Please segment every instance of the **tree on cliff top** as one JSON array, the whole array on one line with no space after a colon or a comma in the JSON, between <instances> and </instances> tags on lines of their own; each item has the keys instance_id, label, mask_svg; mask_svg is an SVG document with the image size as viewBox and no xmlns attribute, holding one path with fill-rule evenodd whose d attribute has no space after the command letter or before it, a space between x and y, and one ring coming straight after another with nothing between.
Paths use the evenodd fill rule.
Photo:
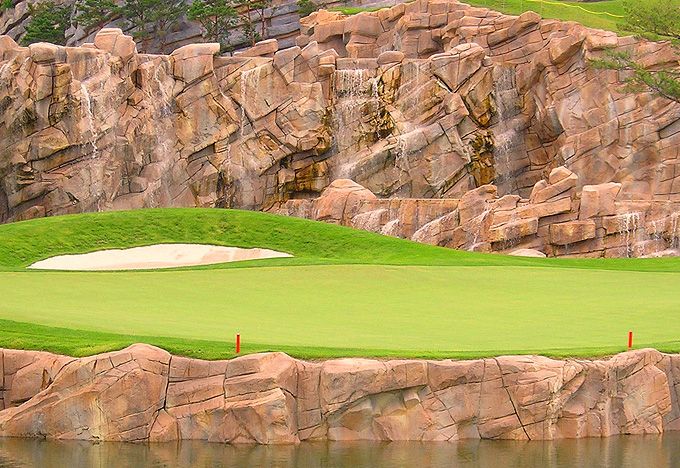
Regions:
<instances>
[{"instance_id":1,"label":"tree on cliff top","mask_svg":"<svg viewBox=\"0 0 680 468\"><path fill-rule=\"evenodd\" d=\"M81 0L75 5L76 12L75 19L76 23L82 27L86 32L94 29L99 29L106 25L108 22L120 14L121 9L114 0Z\"/></svg>"},{"instance_id":2,"label":"tree on cliff top","mask_svg":"<svg viewBox=\"0 0 680 468\"><path fill-rule=\"evenodd\" d=\"M626 15L624 29L641 35L648 38L655 39L665 38L680 39L680 0L624 0L624 8Z\"/></svg>"},{"instance_id":3,"label":"tree on cliff top","mask_svg":"<svg viewBox=\"0 0 680 468\"><path fill-rule=\"evenodd\" d=\"M162 46L166 44L167 36L180 21L186 10L186 5L184 0L126 0L124 5L121 8L121 15L128 25L134 32L135 38L143 42L151 39L155 36Z\"/></svg>"},{"instance_id":4,"label":"tree on cliff top","mask_svg":"<svg viewBox=\"0 0 680 468\"><path fill-rule=\"evenodd\" d=\"M70 23L71 8L64 6L59 6L50 1L43 1L38 3L28 6L30 19L26 27L26 32L21 41L23 45L39 42L47 42L60 45L64 45L66 41L65 36L65 32Z\"/></svg>"},{"instance_id":5,"label":"tree on cliff top","mask_svg":"<svg viewBox=\"0 0 680 468\"><path fill-rule=\"evenodd\" d=\"M235 0L236 8L239 13L241 30L245 37L251 45L255 45L256 42L263 38L267 37L267 31L266 10L272 6L273 0ZM258 32L256 26L257 21L261 24Z\"/></svg>"},{"instance_id":6,"label":"tree on cliff top","mask_svg":"<svg viewBox=\"0 0 680 468\"><path fill-rule=\"evenodd\" d=\"M161 47L166 44L167 36L180 21L186 12L186 5L184 0L126 0L122 4L114 0L79 0L75 8L76 12L75 17L76 23L88 32L101 28L113 20L120 18L132 31L133 37L142 43L156 38Z\"/></svg>"},{"instance_id":7,"label":"tree on cliff top","mask_svg":"<svg viewBox=\"0 0 680 468\"><path fill-rule=\"evenodd\" d=\"M231 0L194 0L191 4L188 11L188 18L200 23L204 30L203 37L210 41L216 42L221 45L222 50L227 49L227 41L231 31L238 23L238 14Z\"/></svg>"},{"instance_id":8,"label":"tree on cliff top","mask_svg":"<svg viewBox=\"0 0 680 468\"><path fill-rule=\"evenodd\" d=\"M610 51L602 58L591 62L595 68L621 71L627 74L626 83L628 92L639 92L648 90L666 98L680 103L680 68L677 63L663 69L655 69L651 70L638 63L629 52ZM641 36L654 40L667 39L675 40L680 39L680 0L626 0L624 4L627 15L624 28L635 32Z\"/></svg>"},{"instance_id":9,"label":"tree on cliff top","mask_svg":"<svg viewBox=\"0 0 680 468\"><path fill-rule=\"evenodd\" d=\"M312 13L319 10L320 6L312 0L297 0L298 12L301 18L308 16Z\"/></svg>"},{"instance_id":10,"label":"tree on cliff top","mask_svg":"<svg viewBox=\"0 0 680 468\"><path fill-rule=\"evenodd\" d=\"M272 0L194 0L189 8L188 18L198 22L204 27L204 38L221 43L223 50L227 48L227 40L232 29L239 28L245 39L250 45L254 45L259 39L267 36L267 29L266 12L272 5ZM260 24L259 29L256 23Z\"/></svg>"},{"instance_id":11,"label":"tree on cliff top","mask_svg":"<svg viewBox=\"0 0 680 468\"><path fill-rule=\"evenodd\" d=\"M640 92L649 90L663 97L680 103L680 69L676 68L663 70L650 70L639 64L627 52L621 52L611 51L602 59L592 61L596 68L616 70L627 72L629 76L625 80L627 85L626 89L630 92Z\"/></svg>"}]
</instances>

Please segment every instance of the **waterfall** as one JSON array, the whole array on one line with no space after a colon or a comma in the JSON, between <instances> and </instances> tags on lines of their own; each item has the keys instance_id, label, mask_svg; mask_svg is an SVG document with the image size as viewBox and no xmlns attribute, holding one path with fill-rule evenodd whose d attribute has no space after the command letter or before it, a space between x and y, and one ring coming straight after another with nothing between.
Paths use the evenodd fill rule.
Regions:
<instances>
[{"instance_id":1,"label":"waterfall","mask_svg":"<svg viewBox=\"0 0 680 468\"><path fill-rule=\"evenodd\" d=\"M253 96L253 101L257 96L258 89L260 85L260 74L262 66L258 66L248 70L242 71L240 75L241 83L240 95L241 103L241 113L240 132L240 136L243 137L245 133L245 128L247 117L245 106L249 91Z\"/></svg>"},{"instance_id":2,"label":"waterfall","mask_svg":"<svg viewBox=\"0 0 680 468\"><path fill-rule=\"evenodd\" d=\"M361 126L363 113L371 112L375 109L365 109L367 104L372 104L374 108L379 105L378 78L370 76L369 71L365 69L353 69L349 70L336 70L333 77L336 96L335 114L334 123L337 148L341 151L354 143L352 137L356 128Z\"/></svg>"},{"instance_id":3,"label":"waterfall","mask_svg":"<svg viewBox=\"0 0 680 468\"><path fill-rule=\"evenodd\" d=\"M497 122L493 128L495 173L496 171L495 183L498 187L500 193L507 194L516 192L518 188L512 166L512 153L514 149L521 145L521 135L512 120L519 114L518 103L519 96L515 86L515 73L513 68L507 67L498 67L494 76L493 94L496 108L496 114Z\"/></svg>"},{"instance_id":4,"label":"waterfall","mask_svg":"<svg viewBox=\"0 0 680 468\"><path fill-rule=\"evenodd\" d=\"M631 258L635 256L635 244L637 241L637 233L640 223L640 213L636 212L631 213L627 213L620 216L618 220L618 233L623 235L626 252L626 257Z\"/></svg>"},{"instance_id":5,"label":"waterfall","mask_svg":"<svg viewBox=\"0 0 680 468\"><path fill-rule=\"evenodd\" d=\"M474 233L471 242L468 237L468 244L467 251L475 251L475 249L479 243L482 233L486 219L492 211L492 205L487 202L485 205L483 212L472 220L472 228L474 229Z\"/></svg>"},{"instance_id":6,"label":"waterfall","mask_svg":"<svg viewBox=\"0 0 680 468\"><path fill-rule=\"evenodd\" d=\"M397 143L395 147L395 167L399 169L401 172L408 173L410 170L409 151L408 144L409 134L402 134L397 139Z\"/></svg>"},{"instance_id":7,"label":"waterfall","mask_svg":"<svg viewBox=\"0 0 680 468\"><path fill-rule=\"evenodd\" d=\"M661 236L658 231L658 224L657 220L652 220L650 223L652 227L653 232L650 237L653 240L658 240L662 237Z\"/></svg>"},{"instance_id":8,"label":"waterfall","mask_svg":"<svg viewBox=\"0 0 680 468\"><path fill-rule=\"evenodd\" d=\"M671 215L670 245L670 249L680 249L680 212L676 212Z\"/></svg>"},{"instance_id":9,"label":"waterfall","mask_svg":"<svg viewBox=\"0 0 680 468\"><path fill-rule=\"evenodd\" d=\"M98 137L95 127L93 110L91 97L84 83L81 82L81 97L83 101L80 105L84 105L85 116L87 121L90 134L90 143L93 151L92 158L96 158L98 155L98 149L96 144Z\"/></svg>"},{"instance_id":10,"label":"waterfall","mask_svg":"<svg viewBox=\"0 0 680 468\"><path fill-rule=\"evenodd\" d=\"M10 65L10 63L11 62L7 61L1 65L0 68L0 78L3 77L4 74L7 69L9 69Z\"/></svg>"},{"instance_id":11,"label":"waterfall","mask_svg":"<svg viewBox=\"0 0 680 468\"><path fill-rule=\"evenodd\" d=\"M227 144L226 153L226 180L228 184L232 184L233 180L232 171L232 165L233 163L231 151L231 143Z\"/></svg>"},{"instance_id":12,"label":"waterfall","mask_svg":"<svg viewBox=\"0 0 680 468\"><path fill-rule=\"evenodd\" d=\"M171 108L170 104L171 100L171 94L167 93L159 77L160 66L155 67L153 75L153 80L157 87L160 95L160 110L161 108L160 117L168 117L171 113Z\"/></svg>"}]
</instances>

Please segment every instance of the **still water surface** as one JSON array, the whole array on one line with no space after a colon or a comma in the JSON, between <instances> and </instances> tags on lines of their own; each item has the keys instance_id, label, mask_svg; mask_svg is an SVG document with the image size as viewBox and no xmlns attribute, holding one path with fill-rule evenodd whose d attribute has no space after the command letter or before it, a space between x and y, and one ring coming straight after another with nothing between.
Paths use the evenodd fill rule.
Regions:
<instances>
[{"instance_id":1,"label":"still water surface","mask_svg":"<svg viewBox=\"0 0 680 468\"><path fill-rule=\"evenodd\" d=\"M501 468L507 467L536 468L568 467L655 468L680 468L680 433L663 436L633 436L546 442L489 441L468 441L453 443L419 443L413 442L379 443L360 442L348 443L303 443L296 446L233 446L194 441L178 443L147 444L59 442L13 439L0 439L0 468L34 467L49 468L132 468L189 467L193 468L278 467L284 468L301 467L305 468L328 467L350 468L403 467L429 468L460 467Z\"/></svg>"}]
</instances>

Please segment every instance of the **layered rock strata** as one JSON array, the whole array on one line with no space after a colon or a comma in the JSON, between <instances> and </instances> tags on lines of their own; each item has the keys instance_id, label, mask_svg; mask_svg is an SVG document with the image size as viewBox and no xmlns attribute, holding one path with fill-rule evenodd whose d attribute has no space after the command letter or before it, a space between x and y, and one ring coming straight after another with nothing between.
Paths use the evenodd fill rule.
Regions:
<instances>
[{"instance_id":1,"label":"layered rock strata","mask_svg":"<svg viewBox=\"0 0 680 468\"><path fill-rule=\"evenodd\" d=\"M229 443L294 443L304 440L423 440L442 441L472 438L495 439L542 439L602 437L618 434L656 434L680 429L680 357L648 349L624 353L605 360L555 360L537 356L514 356L465 361L443 361L340 359L321 362L302 362L281 353L255 354L227 361L204 361L179 357L147 345L134 345L121 351L77 359L30 351L1 350L0 436L119 441L164 441L190 439Z\"/></svg>"},{"instance_id":2,"label":"layered rock strata","mask_svg":"<svg viewBox=\"0 0 680 468\"><path fill-rule=\"evenodd\" d=\"M494 183L499 195L516 195L529 200L534 185L560 165L579 175L575 191L587 193L586 186L620 183L619 199L654 203L680 201L680 105L652 95L623 93L623 74L591 68L589 62L611 48L630 52L649 68L679 63L670 44L642 41L555 20L543 20L532 11L516 17L447 0L420 0L350 17L322 11L305 18L295 47L281 49L276 41L266 41L235 57L219 57L217 44L197 44L179 48L169 55L138 54L133 40L116 29L103 29L92 42L76 48L36 44L24 49L3 36L0 45L0 222L73 212L165 206L235 207L253 209L277 209L289 200L314 199L336 179L352 179L383 199L462 199L468 191ZM583 226L584 234L566 235L561 242L592 234L592 227ZM536 227L531 223L509 230L529 233Z\"/></svg>"},{"instance_id":3,"label":"layered rock strata","mask_svg":"<svg viewBox=\"0 0 680 468\"><path fill-rule=\"evenodd\" d=\"M608 183L579 187L579 176L561 165L552 170L547 178L536 183L527 199L514 195L499 196L497 186L485 185L468 192L459 199L381 199L364 187L350 180L336 179L318 198L311 200L289 200L273 209L277 213L343 225L434 245L474 251L512 253L539 253L555 257L648 257L680 255L680 202L655 200L627 200L623 198L620 183Z\"/></svg>"}]
</instances>

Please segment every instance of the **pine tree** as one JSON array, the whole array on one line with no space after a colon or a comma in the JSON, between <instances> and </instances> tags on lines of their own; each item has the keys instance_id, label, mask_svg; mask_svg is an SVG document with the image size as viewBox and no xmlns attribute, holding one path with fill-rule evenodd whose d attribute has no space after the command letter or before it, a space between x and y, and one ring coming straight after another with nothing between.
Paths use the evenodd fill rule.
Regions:
<instances>
[{"instance_id":1,"label":"pine tree","mask_svg":"<svg viewBox=\"0 0 680 468\"><path fill-rule=\"evenodd\" d=\"M43 1L29 6L29 11L30 19L26 27L26 32L21 41L23 45L39 42L47 42L59 45L64 45L66 41L65 32L70 24L71 8L64 6L59 6L50 1Z\"/></svg>"},{"instance_id":2,"label":"pine tree","mask_svg":"<svg viewBox=\"0 0 680 468\"><path fill-rule=\"evenodd\" d=\"M231 31L238 23L238 14L231 0L194 0L189 8L188 15L189 19L199 22L204 30L203 37L210 41L220 43L223 50L227 49L227 42Z\"/></svg>"},{"instance_id":3,"label":"pine tree","mask_svg":"<svg viewBox=\"0 0 680 468\"><path fill-rule=\"evenodd\" d=\"M623 71L627 72L626 89L631 92L650 91L675 102L680 102L680 69L677 63L673 66L663 69L650 70L639 63L627 52L613 51L607 52L602 59L591 60L591 64L596 68ZM663 39L675 41L680 39L680 0L626 0L624 6L626 13L626 20L623 29L629 30L649 39L659 40Z\"/></svg>"},{"instance_id":4,"label":"pine tree","mask_svg":"<svg viewBox=\"0 0 680 468\"><path fill-rule=\"evenodd\" d=\"M75 19L77 24L83 27L84 31L90 31L94 29L99 29L105 26L111 20L120 15L122 9L112 0L80 0L76 5L76 12Z\"/></svg>"}]
</instances>

